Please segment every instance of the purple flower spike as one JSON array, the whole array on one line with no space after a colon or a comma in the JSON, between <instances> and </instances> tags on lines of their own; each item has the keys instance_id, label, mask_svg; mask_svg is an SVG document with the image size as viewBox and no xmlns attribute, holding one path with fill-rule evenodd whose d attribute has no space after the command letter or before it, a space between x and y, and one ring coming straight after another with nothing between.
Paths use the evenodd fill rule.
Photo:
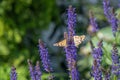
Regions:
<instances>
[{"instance_id":1,"label":"purple flower spike","mask_svg":"<svg viewBox=\"0 0 120 80\"><path fill-rule=\"evenodd\" d=\"M66 58L68 65L69 74L70 74L72 80L79 80L79 76L76 66L76 55L77 55L76 51L76 47L73 45L68 45L65 49L66 54Z\"/></svg>"},{"instance_id":2,"label":"purple flower spike","mask_svg":"<svg viewBox=\"0 0 120 80\"><path fill-rule=\"evenodd\" d=\"M111 22L111 12L110 1L108 0L103 0L103 5L104 13L106 17L107 18L109 23Z\"/></svg>"},{"instance_id":3,"label":"purple flower spike","mask_svg":"<svg viewBox=\"0 0 120 80\"><path fill-rule=\"evenodd\" d=\"M110 72L107 72L105 75L105 80L110 80Z\"/></svg>"},{"instance_id":4,"label":"purple flower spike","mask_svg":"<svg viewBox=\"0 0 120 80\"><path fill-rule=\"evenodd\" d=\"M118 20L115 16L113 9L112 10L111 21L112 31L114 36L116 36L116 34L118 27Z\"/></svg>"},{"instance_id":5,"label":"purple flower spike","mask_svg":"<svg viewBox=\"0 0 120 80\"><path fill-rule=\"evenodd\" d=\"M30 74L32 80L41 80L41 76L42 74L40 70L39 61L36 62L36 66L35 67L33 66L31 61L28 59L28 62Z\"/></svg>"},{"instance_id":6,"label":"purple flower spike","mask_svg":"<svg viewBox=\"0 0 120 80\"><path fill-rule=\"evenodd\" d=\"M80 80L79 77L78 70L75 68L74 67L71 71L72 77L71 79L74 80Z\"/></svg>"},{"instance_id":7,"label":"purple flower spike","mask_svg":"<svg viewBox=\"0 0 120 80\"><path fill-rule=\"evenodd\" d=\"M110 73L109 73L105 75L105 80L110 80Z\"/></svg>"},{"instance_id":8,"label":"purple flower spike","mask_svg":"<svg viewBox=\"0 0 120 80\"><path fill-rule=\"evenodd\" d=\"M92 11L89 12L90 18L90 23L92 27L92 32L94 33L98 31L98 24L97 24Z\"/></svg>"},{"instance_id":9,"label":"purple flower spike","mask_svg":"<svg viewBox=\"0 0 120 80\"><path fill-rule=\"evenodd\" d=\"M35 75L34 68L31 61L28 59L27 63L28 61L30 75L32 80L36 80Z\"/></svg>"},{"instance_id":10,"label":"purple flower spike","mask_svg":"<svg viewBox=\"0 0 120 80\"><path fill-rule=\"evenodd\" d=\"M101 65L101 59L103 54L102 47L102 39L98 44L98 48L94 48L92 52L93 58L96 59Z\"/></svg>"},{"instance_id":11,"label":"purple flower spike","mask_svg":"<svg viewBox=\"0 0 120 80\"><path fill-rule=\"evenodd\" d=\"M110 1L108 0L103 0L103 3L104 13L108 21L111 25L112 31L114 36L116 36L116 34L118 26L118 20L115 16L115 14L112 7L110 7Z\"/></svg>"},{"instance_id":12,"label":"purple flower spike","mask_svg":"<svg viewBox=\"0 0 120 80\"><path fill-rule=\"evenodd\" d=\"M35 68L35 72L36 80L41 80L41 76L42 74L40 70L39 61L37 61L36 64Z\"/></svg>"},{"instance_id":13,"label":"purple flower spike","mask_svg":"<svg viewBox=\"0 0 120 80\"><path fill-rule=\"evenodd\" d=\"M51 72L52 69L50 67L50 61L48 56L48 52L46 48L45 47L44 43L39 39L39 43L38 48L39 46L39 52L42 62L43 66L45 70L45 71L50 72Z\"/></svg>"},{"instance_id":14,"label":"purple flower spike","mask_svg":"<svg viewBox=\"0 0 120 80\"><path fill-rule=\"evenodd\" d=\"M94 80L102 80L102 71L100 67L101 67L101 61L103 53L102 48L102 39L98 44L98 48L94 48L92 52L92 55L94 59L92 69L92 75L94 78Z\"/></svg>"},{"instance_id":15,"label":"purple flower spike","mask_svg":"<svg viewBox=\"0 0 120 80\"><path fill-rule=\"evenodd\" d=\"M11 70L10 79L11 80L17 80L17 77L16 68L13 66Z\"/></svg>"},{"instance_id":16,"label":"purple flower spike","mask_svg":"<svg viewBox=\"0 0 120 80\"><path fill-rule=\"evenodd\" d=\"M118 50L114 44L113 46L113 50L111 51L112 53L112 57L111 55L112 59L112 74L116 75L117 77L119 73L119 69L120 65L119 67L120 62L119 61Z\"/></svg>"},{"instance_id":17,"label":"purple flower spike","mask_svg":"<svg viewBox=\"0 0 120 80\"><path fill-rule=\"evenodd\" d=\"M68 9L68 24L67 22L68 26L68 35L70 31L71 32L73 33L70 35L74 36L75 34L75 30L74 30L76 22L76 17L75 8L72 8L71 4Z\"/></svg>"},{"instance_id":18,"label":"purple flower spike","mask_svg":"<svg viewBox=\"0 0 120 80\"><path fill-rule=\"evenodd\" d=\"M74 28L75 28L76 19L75 8L72 8L72 6L69 6L68 11L68 35L67 33L64 35L67 41L67 47L65 47L66 57L66 58L68 65L69 74L72 80L79 80L79 76L76 66L76 62L77 64L76 60L77 54L77 50L74 44L74 40L73 37L75 34Z\"/></svg>"},{"instance_id":19,"label":"purple flower spike","mask_svg":"<svg viewBox=\"0 0 120 80\"><path fill-rule=\"evenodd\" d=\"M102 72L100 68L100 66L97 60L95 58L93 63L92 70L92 75L94 78L94 80L102 80Z\"/></svg>"}]
</instances>

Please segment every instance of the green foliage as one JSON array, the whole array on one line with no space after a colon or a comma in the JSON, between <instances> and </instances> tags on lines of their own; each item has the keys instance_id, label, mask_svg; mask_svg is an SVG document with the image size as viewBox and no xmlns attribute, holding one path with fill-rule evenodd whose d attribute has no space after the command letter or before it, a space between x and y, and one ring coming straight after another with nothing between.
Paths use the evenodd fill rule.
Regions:
<instances>
[{"instance_id":1,"label":"green foliage","mask_svg":"<svg viewBox=\"0 0 120 80\"><path fill-rule=\"evenodd\" d=\"M37 49L36 44L39 37L41 33L41 30L47 28L53 17L56 17L55 21L57 22L58 20L58 13L54 12L55 11L59 12L58 11L56 6L55 8L55 0L51 1L45 0L4 0L0 1L0 64L3 64L1 65L0 66L0 75L4 75L5 76L0 76L0 80L8 80L10 75L10 69L13 64L17 69L18 75L18 80L28 80L29 71L28 68L27 63L26 63L28 58L36 60L36 56L38 56L38 54L39 53L35 50ZM37 57L38 61L40 59ZM35 56L34 57L33 59L33 54Z\"/></svg>"}]
</instances>

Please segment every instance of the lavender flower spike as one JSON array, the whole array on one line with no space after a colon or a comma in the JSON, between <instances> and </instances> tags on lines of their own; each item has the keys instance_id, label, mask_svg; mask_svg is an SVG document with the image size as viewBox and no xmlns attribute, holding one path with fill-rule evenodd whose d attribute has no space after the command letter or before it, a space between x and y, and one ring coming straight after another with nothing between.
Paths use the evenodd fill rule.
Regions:
<instances>
[{"instance_id":1,"label":"lavender flower spike","mask_svg":"<svg viewBox=\"0 0 120 80\"><path fill-rule=\"evenodd\" d=\"M111 76L110 72L110 68L107 70L102 67L100 68L105 75L104 78L104 80L110 80L110 76Z\"/></svg>"},{"instance_id":2,"label":"lavender flower spike","mask_svg":"<svg viewBox=\"0 0 120 80\"><path fill-rule=\"evenodd\" d=\"M119 66L120 62L119 61L118 50L114 44L113 46L113 50L111 51L112 55L111 54L112 60L112 74L116 75L117 76L118 76L120 68L119 70Z\"/></svg>"},{"instance_id":3,"label":"lavender flower spike","mask_svg":"<svg viewBox=\"0 0 120 80\"><path fill-rule=\"evenodd\" d=\"M102 80L102 72L100 68L99 63L96 59L94 59L92 69L92 75L94 78L94 80Z\"/></svg>"},{"instance_id":4,"label":"lavender flower spike","mask_svg":"<svg viewBox=\"0 0 120 80\"><path fill-rule=\"evenodd\" d=\"M36 80L41 80L41 76L42 74L40 70L39 61L37 61L36 64L35 68L35 72Z\"/></svg>"},{"instance_id":5,"label":"lavender flower spike","mask_svg":"<svg viewBox=\"0 0 120 80\"><path fill-rule=\"evenodd\" d=\"M32 80L36 80L35 75L34 68L31 61L28 59L28 62L27 60L29 67L30 75Z\"/></svg>"},{"instance_id":6,"label":"lavender flower spike","mask_svg":"<svg viewBox=\"0 0 120 80\"><path fill-rule=\"evenodd\" d=\"M67 33L65 34L64 35L65 39L66 37L67 43L67 47L65 47L66 56L66 60L68 64L68 68L70 77L72 80L79 80L79 75L76 67L78 66L76 66L77 62L76 60L77 54L77 50L74 44L74 40L73 37L75 34L75 29L74 31L76 20L75 8L72 8L72 6L69 6L68 11L68 35Z\"/></svg>"},{"instance_id":7,"label":"lavender flower spike","mask_svg":"<svg viewBox=\"0 0 120 80\"><path fill-rule=\"evenodd\" d=\"M74 43L70 41L69 40L67 45L69 46L65 47L66 57L66 58L68 65L69 74L72 80L79 80L79 76L76 66L76 55L77 57L76 47L71 43Z\"/></svg>"},{"instance_id":8,"label":"lavender flower spike","mask_svg":"<svg viewBox=\"0 0 120 80\"><path fill-rule=\"evenodd\" d=\"M111 22L111 12L110 1L108 0L103 0L103 3L104 13L109 23Z\"/></svg>"},{"instance_id":9,"label":"lavender flower spike","mask_svg":"<svg viewBox=\"0 0 120 80\"><path fill-rule=\"evenodd\" d=\"M90 23L92 27L92 32L94 33L98 31L98 24L97 24L92 11L89 11L90 19Z\"/></svg>"},{"instance_id":10,"label":"lavender flower spike","mask_svg":"<svg viewBox=\"0 0 120 80\"><path fill-rule=\"evenodd\" d=\"M13 66L11 70L10 76L10 80L17 80L17 77L16 68Z\"/></svg>"},{"instance_id":11,"label":"lavender flower spike","mask_svg":"<svg viewBox=\"0 0 120 80\"><path fill-rule=\"evenodd\" d=\"M93 58L97 60L99 63L100 64L101 64L102 54L103 56L102 45L102 39L98 44L98 48L94 48L92 52Z\"/></svg>"},{"instance_id":12,"label":"lavender flower spike","mask_svg":"<svg viewBox=\"0 0 120 80\"><path fill-rule=\"evenodd\" d=\"M38 44L40 57L41 58L43 66L45 70L45 71L50 72L51 72L52 69L50 67L50 62L47 49L46 49L44 44L39 38L39 46Z\"/></svg>"},{"instance_id":13,"label":"lavender flower spike","mask_svg":"<svg viewBox=\"0 0 120 80\"><path fill-rule=\"evenodd\" d=\"M94 48L92 52L93 58L94 58L92 70L92 74L95 80L102 80L102 70L100 69L102 56L103 52L102 51L102 39L98 44L98 48Z\"/></svg>"},{"instance_id":14,"label":"lavender flower spike","mask_svg":"<svg viewBox=\"0 0 120 80\"><path fill-rule=\"evenodd\" d=\"M116 34L118 27L118 20L115 16L115 14L113 9L112 7L112 11L111 20L111 24L113 35L116 36Z\"/></svg>"},{"instance_id":15,"label":"lavender flower spike","mask_svg":"<svg viewBox=\"0 0 120 80\"><path fill-rule=\"evenodd\" d=\"M118 20L115 16L115 15L114 11L112 7L110 7L110 1L108 0L103 0L103 3L104 13L108 21L111 25L112 31L114 36L116 36L116 34L118 26Z\"/></svg>"},{"instance_id":16,"label":"lavender flower spike","mask_svg":"<svg viewBox=\"0 0 120 80\"><path fill-rule=\"evenodd\" d=\"M105 80L110 80L110 72L107 72L105 75Z\"/></svg>"},{"instance_id":17,"label":"lavender flower spike","mask_svg":"<svg viewBox=\"0 0 120 80\"><path fill-rule=\"evenodd\" d=\"M76 17L75 8L72 8L71 4L68 9L68 15L67 13L68 17L68 20L67 18L68 22L67 25L68 23L68 36L70 31L72 34L70 35L74 36L75 34L75 30L74 30L76 22Z\"/></svg>"}]
</instances>

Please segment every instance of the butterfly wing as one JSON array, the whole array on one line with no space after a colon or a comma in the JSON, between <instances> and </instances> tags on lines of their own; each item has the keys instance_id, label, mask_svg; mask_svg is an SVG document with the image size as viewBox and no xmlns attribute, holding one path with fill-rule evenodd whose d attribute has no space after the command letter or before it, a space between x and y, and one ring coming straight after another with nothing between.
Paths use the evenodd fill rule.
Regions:
<instances>
[{"instance_id":1,"label":"butterfly wing","mask_svg":"<svg viewBox=\"0 0 120 80\"><path fill-rule=\"evenodd\" d=\"M74 36L74 42L76 47L78 47L82 42L83 40L84 42L85 36L86 35L81 35L83 36Z\"/></svg>"},{"instance_id":2,"label":"butterfly wing","mask_svg":"<svg viewBox=\"0 0 120 80\"><path fill-rule=\"evenodd\" d=\"M52 45L55 46L63 47L67 46L66 41L66 39L63 40Z\"/></svg>"},{"instance_id":3,"label":"butterfly wing","mask_svg":"<svg viewBox=\"0 0 120 80\"><path fill-rule=\"evenodd\" d=\"M85 37L85 35L81 35L83 36L75 36L73 37L74 39L75 46L77 47L82 43L80 42L84 41ZM66 47L67 46L66 41L66 39L63 40L54 44L53 45L53 46Z\"/></svg>"}]
</instances>

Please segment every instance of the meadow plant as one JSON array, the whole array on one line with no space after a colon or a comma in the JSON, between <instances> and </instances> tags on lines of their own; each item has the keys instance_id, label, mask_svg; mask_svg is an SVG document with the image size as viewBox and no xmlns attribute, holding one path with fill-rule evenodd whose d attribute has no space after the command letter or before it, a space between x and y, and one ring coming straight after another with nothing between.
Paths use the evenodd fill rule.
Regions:
<instances>
[{"instance_id":1,"label":"meadow plant","mask_svg":"<svg viewBox=\"0 0 120 80\"><path fill-rule=\"evenodd\" d=\"M91 69L91 77L95 80L120 80L120 64L119 57L118 52L119 54L117 47L115 43L114 42L113 49L111 51L111 56L110 56L112 64L110 65L111 64L107 65L110 67L109 70L103 68L105 67L102 64L103 60L103 56L107 54L103 51L103 44L104 40L99 40L97 47L94 46L92 42L92 40L90 40L92 50L91 53L93 59L93 63ZM74 37L76 35L75 30L76 21L76 17L75 8L74 8L70 5L67 10L67 31L64 35L64 37L66 40L66 46L64 46L65 54L66 58L67 66L69 73L69 78L72 80L83 80L80 77L79 73L77 69L77 47L75 45L73 36ZM53 70L52 69L50 66L50 61L48 51L46 47L46 46L40 38L38 42L39 43L38 47L40 59L42 64L45 71L51 75L49 77L48 75L48 80L52 80L54 79L52 74L51 74ZM118 28L118 20L115 15L113 8L110 5L110 1L108 0L103 0L103 7L104 13L108 21L111 26L112 32L114 36L114 38L116 37L116 33ZM32 62L29 59L28 61L29 69L31 80L41 80L42 73L40 69L40 65L38 60L36 63L36 66L33 66ZM98 25L92 11L90 11L90 23L92 27L92 31L93 33L97 33L98 31ZM10 75L10 80L17 80L17 76L16 69L15 67L12 67ZM107 49L106 47L105 49Z\"/></svg>"}]
</instances>

